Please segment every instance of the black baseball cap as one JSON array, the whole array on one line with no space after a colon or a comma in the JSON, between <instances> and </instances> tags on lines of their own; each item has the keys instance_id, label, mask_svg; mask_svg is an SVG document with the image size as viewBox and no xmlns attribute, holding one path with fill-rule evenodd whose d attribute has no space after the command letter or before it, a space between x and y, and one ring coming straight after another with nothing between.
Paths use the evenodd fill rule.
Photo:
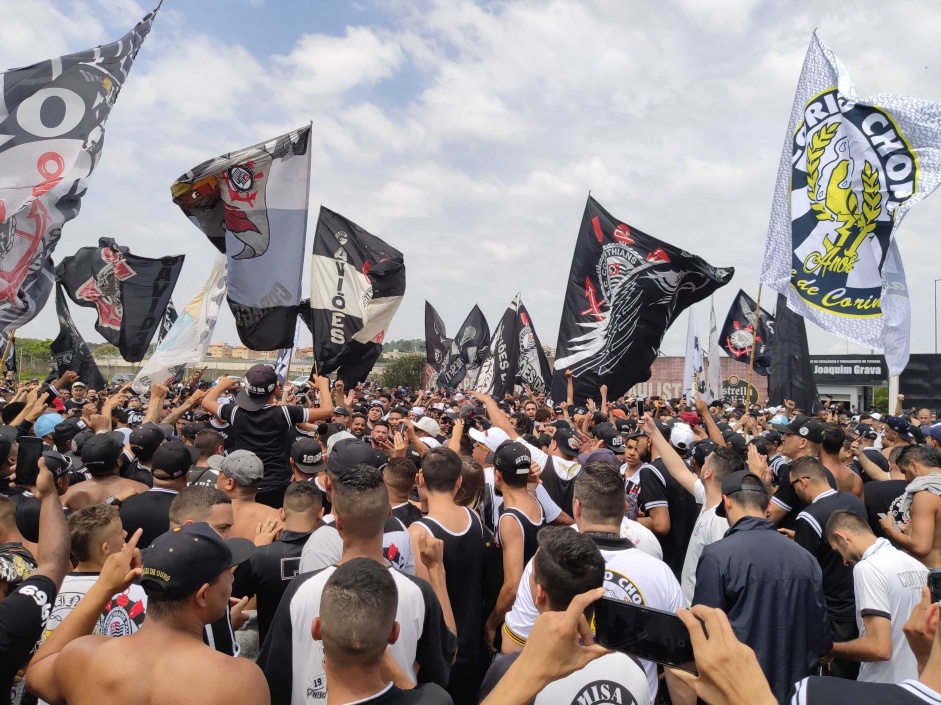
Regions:
<instances>
[{"instance_id":1,"label":"black baseball cap","mask_svg":"<svg viewBox=\"0 0 941 705\"><path fill-rule=\"evenodd\" d=\"M792 419L790 423L781 427L781 430L784 435L791 434L796 434L814 443L822 443L824 436L824 425L815 418L802 415L798 415Z\"/></svg>"},{"instance_id":2,"label":"black baseball cap","mask_svg":"<svg viewBox=\"0 0 941 705\"><path fill-rule=\"evenodd\" d=\"M256 364L245 373L245 383L235 398L235 403L240 407L248 411L256 411L264 407L275 390L279 380L273 367L265 364Z\"/></svg>"},{"instance_id":3,"label":"black baseball cap","mask_svg":"<svg viewBox=\"0 0 941 705\"><path fill-rule=\"evenodd\" d=\"M327 441L331 436L339 432L348 430L348 428L344 425L336 423L320 423L317 428L317 433L321 441Z\"/></svg>"},{"instance_id":4,"label":"black baseball cap","mask_svg":"<svg viewBox=\"0 0 941 705\"><path fill-rule=\"evenodd\" d=\"M92 475L110 471L116 466L119 457L123 451L123 447L119 440L111 433L96 433L83 444L81 452L81 458L84 465Z\"/></svg>"},{"instance_id":5,"label":"black baseball cap","mask_svg":"<svg viewBox=\"0 0 941 705\"><path fill-rule=\"evenodd\" d=\"M55 427L52 434L53 439L56 443L72 439L80 432L88 427L86 421L80 417L71 417L64 420Z\"/></svg>"},{"instance_id":6,"label":"black baseball cap","mask_svg":"<svg viewBox=\"0 0 941 705\"><path fill-rule=\"evenodd\" d=\"M199 451L193 447L186 445L180 441L168 441L154 451L151 463L151 469L156 479L167 479L171 480L183 478L200 456ZM168 477L157 477L158 472Z\"/></svg>"},{"instance_id":7,"label":"black baseball cap","mask_svg":"<svg viewBox=\"0 0 941 705\"><path fill-rule=\"evenodd\" d=\"M910 422L905 416L891 416L885 419L885 424L899 435L903 440L910 441L914 440L914 436L912 433L912 427Z\"/></svg>"},{"instance_id":8,"label":"black baseball cap","mask_svg":"<svg viewBox=\"0 0 941 705\"><path fill-rule=\"evenodd\" d=\"M128 444L135 453L149 450L152 452L157 449L166 438L163 431L155 424L145 424L131 432L128 440Z\"/></svg>"},{"instance_id":9,"label":"black baseball cap","mask_svg":"<svg viewBox=\"0 0 941 705\"><path fill-rule=\"evenodd\" d=\"M578 455L580 445L573 429L567 426L556 429L552 438L557 444L560 451L565 455L573 457Z\"/></svg>"},{"instance_id":10,"label":"black baseball cap","mask_svg":"<svg viewBox=\"0 0 941 705\"><path fill-rule=\"evenodd\" d=\"M204 424L193 421L186 424L183 426L180 436L189 440L195 440L197 434L208 427Z\"/></svg>"},{"instance_id":11,"label":"black baseball cap","mask_svg":"<svg viewBox=\"0 0 941 705\"><path fill-rule=\"evenodd\" d=\"M728 431L723 433L723 437L726 442L726 446L730 448L743 456L747 456L748 448L748 443L743 435L729 429Z\"/></svg>"},{"instance_id":12,"label":"black baseball cap","mask_svg":"<svg viewBox=\"0 0 941 705\"><path fill-rule=\"evenodd\" d=\"M870 439L874 439L878 437L878 434L872 425L864 423L858 423L852 433L861 438Z\"/></svg>"},{"instance_id":13,"label":"black baseball cap","mask_svg":"<svg viewBox=\"0 0 941 705\"><path fill-rule=\"evenodd\" d=\"M780 444L782 437L780 432L774 429L770 429L765 431L761 434L769 443Z\"/></svg>"},{"instance_id":14,"label":"black baseball cap","mask_svg":"<svg viewBox=\"0 0 941 705\"><path fill-rule=\"evenodd\" d=\"M701 468L707 458L718 446L715 442L709 439L704 439L692 444L691 449L691 455L696 464Z\"/></svg>"},{"instance_id":15,"label":"black baseball cap","mask_svg":"<svg viewBox=\"0 0 941 705\"><path fill-rule=\"evenodd\" d=\"M302 438L295 441L291 449L291 457L302 472L309 474L314 474L327 468L323 460L322 446L319 441L311 438Z\"/></svg>"},{"instance_id":16,"label":"black baseball cap","mask_svg":"<svg viewBox=\"0 0 941 705\"><path fill-rule=\"evenodd\" d=\"M730 474L723 478L721 485L721 492L724 497L745 489L759 491L767 495L767 489L759 476L747 470L742 470ZM720 517L726 517L724 500L716 506L716 515Z\"/></svg>"},{"instance_id":17,"label":"black baseball cap","mask_svg":"<svg viewBox=\"0 0 941 705\"><path fill-rule=\"evenodd\" d=\"M612 425L607 425L596 434L600 440L604 443L604 447L611 451L617 455L623 455L625 451L625 444L620 432Z\"/></svg>"},{"instance_id":18,"label":"black baseball cap","mask_svg":"<svg viewBox=\"0 0 941 705\"><path fill-rule=\"evenodd\" d=\"M337 443L328 457L327 468L333 475L339 477L355 465L363 463L379 469L383 468L388 462L388 455L359 440L347 439Z\"/></svg>"},{"instance_id":19,"label":"black baseball cap","mask_svg":"<svg viewBox=\"0 0 941 705\"><path fill-rule=\"evenodd\" d=\"M350 417L350 411L346 408L342 406L338 406L333 408L333 415L338 415L346 417Z\"/></svg>"},{"instance_id":20,"label":"black baseball cap","mask_svg":"<svg viewBox=\"0 0 941 705\"><path fill-rule=\"evenodd\" d=\"M140 582L149 599L166 600L176 600L185 598L197 592L203 585L210 583L225 571L245 561L253 555L256 546L250 541L243 538L224 540L206 523L200 522L176 528L157 537L143 553L143 564Z\"/></svg>"},{"instance_id":21,"label":"black baseball cap","mask_svg":"<svg viewBox=\"0 0 941 705\"><path fill-rule=\"evenodd\" d=\"M530 473L531 455L529 448L525 444L514 441L507 441L500 445L493 454L493 465L495 469L505 474L526 474Z\"/></svg>"},{"instance_id":22,"label":"black baseball cap","mask_svg":"<svg viewBox=\"0 0 941 705\"><path fill-rule=\"evenodd\" d=\"M56 481L69 472L72 467L72 458L64 456L57 451L52 450L41 453L46 465Z\"/></svg>"}]
</instances>

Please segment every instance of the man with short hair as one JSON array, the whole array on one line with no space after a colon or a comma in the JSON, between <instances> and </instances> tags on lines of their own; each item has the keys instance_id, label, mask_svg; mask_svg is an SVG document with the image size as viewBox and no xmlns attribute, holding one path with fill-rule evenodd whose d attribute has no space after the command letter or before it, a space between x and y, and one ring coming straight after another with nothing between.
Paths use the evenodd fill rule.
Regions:
<instances>
[{"instance_id":1,"label":"man with short hair","mask_svg":"<svg viewBox=\"0 0 941 705\"><path fill-rule=\"evenodd\" d=\"M400 520L406 528L422 517L422 510L410 502L409 497L415 486L418 469L413 461L407 458L390 458L388 463L383 470L384 480L388 489L393 516Z\"/></svg>"},{"instance_id":2,"label":"man with short hair","mask_svg":"<svg viewBox=\"0 0 941 705\"><path fill-rule=\"evenodd\" d=\"M845 564L841 556L833 551L824 536L823 530L832 514L839 511L849 511L855 513L862 521L866 521L866 509L861 500L852 493L834 490L827 484L826 469L820 459L804 456L792 462L789 468L791 484L806 507L798 516L795 524L794 541L816 558L822 573L822 587L827 606L831 634L835 642L845 642L855 639L859 633L856 627L852 568ZM830 664L831 675L855 680L858 671L858 663L837 657Z\"/></svg>"},{"instance_id":3,"label":"man with short hair","mask_svg":"<svg viewBox=\"0 0 941 705\"><path fill-rule=\"evenodd\" d=\"M249 450L259 457L265 469L265 476L257 490L257 501L273 508L281 507L284 491L290 481L289 460L291 437L295 425L329 420L334 412L330 396L329 381L326 377L313 376L311 380L319 393L320 408L311 408L289 405L279 405L281 385L272 366L258 363L247 371L245 377L246 386L239 392L233 403L221 405L217 398L236 385L236 381L224 375L201 401L202 407L230 424L236 450Z\"/></svg>"},{"instance_id":4,"label":"man with short hair","mask_svg":"<svg viewBox=\"0 0 941 705\"><path fill-rule=\"evenodd\" d=\"M857 680L881 683L897 683L918 677L916 659L907 643L903 628L921 598L921 589L927 579L928 571L920 562L894 547L884 538L877 539L866 522L850 511L837 511L831 515L825 527L825 539L830 546L852 569L855 593L855 615L859 637L853 640L834 644L833 655L861 663Z\"/></svg>"},{"instance_id":5,"label":"man with short hair","mask_svg":"<svg viewBox=\"0 0 941 705\"><path fill-rule=\"evenodd\" d=\"M290 583L281 600L258 659L267 680L273 705L325 700L328 693L322 643L307 637L314 619L322 615L322 595L325 584L338 567L332 566L300 575ZM422 579L389 569L398 593L397 620L402 628L400 638L390 646L391 656L413 684L431 682L446 686L457 640L445 621L453 623L448 604L440 561L440 542L428 538L427 547L435 549L421 558L436 567L431 573L437 579L434 587ZM378 468L360 462L348 468L331 480L337 530L342 534L343 550L338 566L363 556L385 567L388 562L382 546L383 528L390 515L388 495ZM333 462L341 445L329 458ZM350 440L347 445L361 443Z\"/></svg>"},{"instance_id":6,"label":"man with short hair","mask_svg":"<svg viewBox=\"0 0 941 705\"><path fill-rule=\"evenodd\" d=\"M352 415L349 425L349 430L356 438L361 439L365 437L367 429L367 419L363 414L357 413Z\"/></svg>"},{"instance_id":7,"label":"man with short hair","mask_svg":"<svg viewBox=\"0 0 941 705\"><path fill-rule=\"evenodd\" d=\"M753 649L777 700L783 701L794 682L816 671L821 657L829 653L833 643L830 633L820 567L812 555L776 531L775 527L766 517L769 498L764 484L760 477L748 471L739 471L726 476L722 482L722 502L717 508L717 515L727 517L731 527L726 537L704 548L699 562L693 604L714 607L726 612L737 638Z\"/></svg>"},{"instance_id":8,"label":"man with short hair","mask_svg":"<svg viewBox=\"0 0 941 705\"><path fill-rule=\"evenodd\" d=\"M803 415L794 415L788 424L779 424L775 426L782 434L781 452L791 462L800 457L819 457L821 444L824 437L824 425L817 420ZM769 520L783 528L792 529L797 516L806 506L797 495L793 486L788 482L781 482L770 501ZM827 470L828 483L833 489L837 489L837 483L831 472ZM787 468L781 467L785 478L790 477Z\"/></svg>"},{"instance_id":9,"label":"man with short hair","mask_svg":"<svg viewBox=\"0 0 941 705\"><path fill-rule=\"evenodd\" d=\"M146 484L121 477L118 473L118 461L123 452L122 443L111 433L97 433L84 443L81 453L82 460L90 477L85 481L71 486L63 498L63 503L72 511L91 505L103 503L118 504L133 495L146 492L150 489Z\"/></svg>"},{"instance_id":10,"label":"man with short hair","mask_svg":"<svg viewBox=\"0 0 941 705\"><path fill-rule=\"evenodd\" d=\"M327 502L331 507L331 514L324 517L320 527L311 534L303 549L300 569L303 574L334 565L342 558L343 541L337 528L332 510L334 488L350 469L359 464L366 464L377 469L383 469L388 460L385 454L356 439L344 439L334 444L327 458L327 470L322 479ZM385 522L383 532L383 549L390 565L404 572L414 575L415 561L406 527L395 515L390 515Z\"/></svg>"},{"instance_id":11,"label":"man with short hair","mask_svg":"<svg viewBox=\"0 0 941 705\"><path fill-rule=\"evenodd\" d=\"M305 481L314 483L322 493L323 489L318 480L319 476L327 470L321 441L310 438L300 438L292 444L290 459L290 464L292 471L293 482Z\"/></svg>"},{"instance_id":12,"label":"man with short hair","mask_svg":"<svg viewBox=\"0 0 941 705\"><path fill-rule=\"evenodd\" d=\"M82 703L121 704L145 699L153 705L268 703L265 682L256 665L244 659L234 659L207 648L195 635L227 611L233 577L230 569L250 556L254 548L249 541L236 539L224 542L207 524L195 524L168 532L156 540L142 564L133 539L124 550L109 557L97 581L66 619L44 642L30 664L28 683L31 692L49 703ZM111 596L126 589L137 575L148 598L147 619L136 633L119 640L90 635L100 612Z\"/></svg>"},{"instance_id":13,"label":"man with short hair","mask_svg":"<svg viewBox=\"0 0 941 705\"><path fill-rule=\"evenodd\" d=\"M533 559L528 578L537 615L548 611L565 612L575 596L609 583L607 576L609 570L602 552L593 538L561 527L549 527L539 535L539 549ZM636 658L615 651L592 662L568 676L549 684L534 699L534 705L544 705L592 703L633 703L643 705L656 699L656 668L654 663L654 692L650 690L650 678ZM484 701L520 655L519 651L502 656L491 665L480 691L480 700ZM597 695L603 688L607 696L598 700ZM591 464L583 466L580 478Z\"/></svg>"},{"instance_id":14,"label":"man with short hair","mask_svg":"<svg viewBox=\"0 0 941 705\"><path fill-rule=\"evenodd\" d=\"M88 401L86 398L86 385L80 381L72 382L71 389L71 397L64 402L64 406L67 411L76 410L80 412Z\"/></svg>"},{"instance_id":15,"label":"man with short hair","mask_svg":"<svg viewBox=\"0 0 941 705\"><path fill-rule=\"evenodd\" d=\"M270 544L259 546L253 556L236 570L233 591L234 597L255 596L257 600L259 640L263 642L281 598L291 579L300 572L300 563L303 547L310 535L319 525L323 510L321 492L310 482L293 482L285 492L284 505L279 511L279 517L284 527L277 539Z\"/></svg>"},{"instance_id":16,"label":"man with short hair","mask_svg":"<svg viewBox=\"0 0 941 705\"><path fill-rule=\"evenodd\" d=\"M224 455L224 439L219 432L209 428L206 428L196 434L193 445L198 452L199 456L187 476L187 482L189 486L196 485L215 486L219 475L218 465Z\"/></svg>"},{"instance_id":17,"label":"man with short hair","mask_svg":"<svg viewBox=\"0 0 941 705\"><path fill-rule=\"evenodd\" d=\"M155 486L149 490L130 497L121 504L120 517L125 529L131 534L139 528L144 531L138 543L143 546L149 546L155 538L170 529L169 510L174 498L186 485L186 478L197 454L196 449L179 441L168 441L159 447L153 456L151 470Z\"/></svg>"},{"instance_id":18,"label":"man with short hair","mask_svg":"<svg viewBox=\"0 0 941 705\"><path fill-rule=\"evenodd\" d=\"M220 462L220 474L215 486L232 500L235 522L232 529L233 536L254 540L261 534L266 534L281 526L278 509L257 502L258 488L263 479L265 469L260 458L253 452L246 450L235 450Z\"/></svg>"},{"instance_id":19,"label":"man with short hair","mask_svg":"<svg viewBox=\"0 0 941 705\"><path fill-rule=\"evenodd\" d=\"M433 683L425 683L405 691L386 678L382 664L389 646L398 642L403 626L396 620L399 600L396 583L387 570L370 558L354 558L338 567L324 584L319 614L312 622L312 637L323 644L324 668L331 705L406 705L413 702L428 705L450 705L452 701L440 687Z\"/></svg>"},{"instance_id":20,"label":"man with short hair","mask_svg":"<svg viewBox=\"0 0 941 705\"><path fill-rule=\"evenodd\" d=\"M925 446L907 445L899 453L897 463L909 482L903 494L893 503L887 516L882 520L881 525L888 539L919 560L929 569L941 569L941 462L933 450Z\"/></svg>"},{"instance_id":21,"label":"man with short hair","mask_svg":"<svg viewBox=\"0 0 941 705\"><path fill-rule=\"evenodd\" d=\"M820 445L819 458L822 464L828 469L837 481L837 491L849 492L860 498L863 496L863 483L858 474L842 462L841 457L846 436L845 431L836 423L824 423L823 428L823 438Z\"/></svg>"}]
</instances>

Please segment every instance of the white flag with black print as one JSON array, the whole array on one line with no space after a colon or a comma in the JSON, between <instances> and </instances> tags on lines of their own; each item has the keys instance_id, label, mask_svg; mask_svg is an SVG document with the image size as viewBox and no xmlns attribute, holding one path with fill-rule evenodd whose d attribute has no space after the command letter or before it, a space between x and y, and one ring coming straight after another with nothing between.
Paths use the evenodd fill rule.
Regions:
<instances>
[{"instance_id":1,"label":"white flag with black print","mask_svg":"<svg viewBox=\"0 0 941 705\"><path fill-rule=\"evenodd\" d=\"M686 354L684 368L683 393L688 406L693 407L697 393L704 396L706 392L706 383L704 371L703 352L695 323L694 308L690 308L688 320Z\"/></svg>"},{"instance_id":2,"label":"white flag with black print","mask_svg":"<svg viewBox=\"0 0 941 705\"><path fill-rule=\"evenodd\" d=\"M910 310L900 258L892 255L895 232L908 210L941 185L941 103L883 94L860 100L843 64L814 34L806 55L790 117L775 190L761 281L786 296L788 307L833 334L884 353L891 375L898 375L908 362L910 337Z\"/></svg>"},{"instance_id":3,"label":"white flag with black print","mask_svg":"<svg viewBox=\"0 0 941 705\"><path fill-rule=\"evenodd\" d=\"M406 270L402 253L349 220L321 206L314 242L311 264L311 298L308 312L301 306L302 318L310 317L309 326L313 332L314 353L320 375L335 372L349 390L365 380L382 351L382 343L385 333L403 298L406 286Z\"/></svg>"},{"instance_id":4,"label":"white flag with black print","mask_svg":"<svg viewBox=\"0 0 941 705\"><path fill-rule=\"evenodd\" d=\"M104 145L105 125L139 50L150 31L157 9L153 10L119 41L0 73L0 331L10 331L31 321L48 300L54 281L52 255L65 223L77 216Z\"/></svg>"},{"instance_id":5,"label":"white flag with black print","mask_svg":"<svg viewBox=\"0 0 941 705\"><path fill-rule=\"evenodd\" d=\"M710 329L708 353L708 361L706 377L706 393L703 399L708 403L722 399L722 377L717 324L714 306L714 300L710 298Z\"/></svg>"},{"instance_id":6,"label":"white flag with black print","mask_svg":"<svg viewBox=\"0 0 941 705\"><path fill-rule=\"evenodd\" d=\"M226 297L226 257L221 253L217 254L207 280L200 291L183 310L170 330L134 379L133 390L139 394L149 389L154 381L162 383L169 378L173 378L187 366L200 362L206 355L222 304Z\"/></svg>"}]
</instances>

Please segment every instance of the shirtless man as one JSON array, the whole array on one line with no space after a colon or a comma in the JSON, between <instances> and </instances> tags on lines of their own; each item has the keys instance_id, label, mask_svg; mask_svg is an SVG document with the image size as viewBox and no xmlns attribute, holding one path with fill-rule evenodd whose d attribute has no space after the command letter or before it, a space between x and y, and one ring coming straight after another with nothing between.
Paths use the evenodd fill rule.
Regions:
<instances>
[{"instance_id":1,"label":"shirtless man","mask_svg":"<svg viewBox=\"0 0 941 705\"><path fill-rule=\"evenodd\" d=\"M930 569L941 569L941 497L923 486L917 487L929 481L928 475L934 475L937 480L941 471L941 463L932 449L921 445L909 445L902 450L897 459L898 466L904 473L909 485L899 499L894 502L888 515L880 523L887 537L897 546L919 560ZM896 522L896 516L901 516L904 521L901 525Z\"/></svg>"},{"instance_id":2,"label":"shirtless man","mask_svg":"<svg viewBox=\"0 0 941 705\"><path fill-rule=\"evenodd\" d=\"M255 540L263 528L267 527L266 533L282 527L278 510L254 501L265 470L261 460L254 452L246 450L237 450L232 452L221 462L219 476L215 486L232 500L235 521L232 527L232 536Z\"/></svg>"},{"instance_id":3,"label":"shirtless man","mask_svg":"<svg viewBox=\"0 0 941 705\"><path fill-rule=\"evenodd\" d=\"M851 493L861 498L863 494L863 483L861 477L841 461L840 456L846 435L843 429L835 423L826 423L823 429L824 433L820 448L819 458L823 464L833 475L837 483L837 490Z\"/></svg>"},{"instance_id":4,"label":"shirtless man","mask_svg":"<svg viewBox=\"0 0 941 705\"><path fill-rule=\"evenodd\" d=\"M123 450L121 442L111 433L99 433L91 437L84 445L81 452L82 461L91 477L87 480L70 487L62 499L64 505L72 511L96 504L107 503L110 497L114 499L109 503L119 503L133 495L149 491L149 487L143 483L121 477L118 473L118 461Z\"/></svg>"},{"instance_id":5,"label":"shirtless man","mask_svg":"<svg viewBox=\"0 0 941 705\"><path fill-rule=\"evenodd\" d=\"M223 616L230 600L233 577L230 568L249 558L254 548L245 540L223 541L210 526L202 522L168 532L155 540L143 566L136 546L139 532L131 538L124 550L109 556L98 579L67 618L47 638L29 666L27 677L30 691L52 705L118 705L145 700L153 705L250 705L266 705L270 702L267 684L259 668L252 662L218 653L203 643L202 628ZM125 591L137 577L148 596L147 618L137 633L119 639L90 635L102 610L113 595Z\"/></svg>"}]
</instances>

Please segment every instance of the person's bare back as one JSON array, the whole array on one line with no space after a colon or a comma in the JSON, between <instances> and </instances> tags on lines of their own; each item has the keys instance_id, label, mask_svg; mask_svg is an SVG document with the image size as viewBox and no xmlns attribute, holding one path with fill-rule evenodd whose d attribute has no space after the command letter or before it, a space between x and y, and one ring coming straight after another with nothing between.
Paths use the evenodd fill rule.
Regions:
<instances>
[{"instance_id":1,"label":"person's bare back","mask_svg":"<svg viewBox=\"0 0 941 705\"><path fill-rule=\"evenodd\" d=\"M62 499L64 505L68 507L72 512L84 507L104 503L110 496L122 501L133 495L149 491L148 487L144 483L113 475L102 477L95 477L70 487Z\"/></svg>"},{"instance_id":2,"label":"person's bare back","mask_svg":"<svg viewBox=\"0 0 941 705\"><path fill-rule=\"evenodd\" d=\"M207 646L193 636L151 622L134 635L118 638L95 636L83 637L69 644L61 653L56 667L64 685L62 693L68 705L125 705L136 702L146 702L150 705L241 705L266 705L270 700L267 684L261 671L253 662L224 655Z\"/></svg>"},{"instance_id":3,"label":"person's bare back","mask_svg":"<svg viewBox=\"0 0 941 705\"><path fill-rule=\"evenodd\" d=\"M258 525L272 520L281 525L280 515L278 510L251 500L233 499L232 504L234 516L234 523L231 530L231 536L254 540L256 536Z\"/></svg>"}]
</instances>

